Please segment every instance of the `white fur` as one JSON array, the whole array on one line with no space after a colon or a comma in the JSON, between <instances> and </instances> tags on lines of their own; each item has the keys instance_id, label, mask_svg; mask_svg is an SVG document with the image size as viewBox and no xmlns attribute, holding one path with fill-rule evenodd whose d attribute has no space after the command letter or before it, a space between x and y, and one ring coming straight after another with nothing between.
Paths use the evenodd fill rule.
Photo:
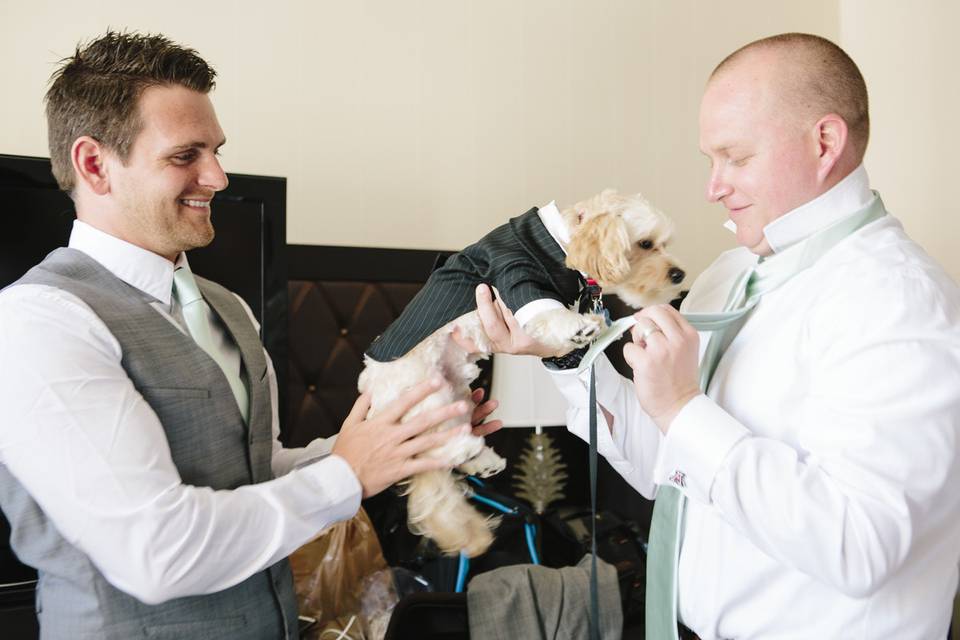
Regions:
<instances>
[{"instance_id":1,"label":"white fur","mask_svg":"<svg viewBox=\"0 0 960 640\"><path fill-rule=\"evenodd\" d=\"M370 417L377 414L409 388L430 377L440 375L449 386L431 395L413 408L403 418L404 423L420 413L471 397L470 383L480 374L476 361L490 355L490 342L475 310L460 317L437 330L403 357L387 364L366 358L358 385L361 392L370 392L372 400ZM680 288L665 275L674 264L663 248L670 235L669 220L640 196L620 196L610 189L597 196L566 209L561 214L570 231L571 247L578 242L578 232L584 223L599 216L616 216L616 247L597 245L596 251L623 252L619 272L622 280L601 282L605 292L615 293L629 304L637 306L670 300ZM490 546L498 519L484 517L467 503L465 484L451 472L435 471L416 475L405 482L408 499L408 517L411 530L434 540L442 551L451 554L463 552L472 557L481 554ZM568 309L553 309L536 314L525 324L524 331L559 356L590 343L603 326L602 317L592 314L581 315ZM476 436L464 434L422 455L443 459L463 473L486 477L503 471L506 462ZM461 335L475 343L480 351L468 355L451 337L454 326L459 326ZM469 423L470 412L452 418L435 428L442 430ZM650 249L641 249L638 244L649 239L656 245ZM582 242L578 254L583 255L583 246L593 246ZM568 259L567 267L581 268Z\"/></svg>"}]
</instances>

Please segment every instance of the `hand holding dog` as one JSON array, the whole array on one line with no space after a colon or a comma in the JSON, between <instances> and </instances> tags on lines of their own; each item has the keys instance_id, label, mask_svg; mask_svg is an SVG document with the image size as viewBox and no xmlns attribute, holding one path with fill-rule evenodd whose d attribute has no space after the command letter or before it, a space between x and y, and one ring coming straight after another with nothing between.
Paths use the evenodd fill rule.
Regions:
<instances>
[{"instance_id":1,"label":"hand holding dog","mask_svg":"<svg viewBox=\"0 0 960 640\"><path fill-rule=\"evenodd\" d=\"M478 313L483 328L490 340L492 352L520 355L534 355L540 357L547 357L555 355L551 349L537 342L525 333L508 308L499 300L494 301L489 285L482 284L477 286L475 293ZM477 348L461 336L455 328L453 337L467 352L477 352Z\"/></svg>"},{"instance_id":2,"label":"hand holding dog","mask_svg":"<svg viewBox=\"0 0 960 640\"><path fill-rule=\"evenodd\" d=\"M419 473L450 467L445 461L430 457L415 457L419 454L444 444L447 440L470 431L469 425L428 434L424 432L469 409L464 402L457 402L419 414L406 423L401 423L402 417L414 406L443 385L441 380L428 380L407 391L375 417L365 420L370 408L369 394L361 394L345 421L333 447L332 453L340 456L351 466L363 489L363 498L373 496L399 481Z\"/></svg>"},{"instance_id":3,"label":"hand holding dog","mask_svg":"<svg viewBox=\"0 0 960 640\"><path fill-rule=\"evenodd\" d=\"M483 388L478 388L472 392L471 399L475 406L474 410L471 417L471 423L473 427L472 435L482 437L498 431L503 425L502 420L495 420L485 423L484 420L499 407L498 400L492 399L482 403L485 394Z\"/></svg>"},{"instance_id":4,"label":"hand holding dog","mask_svg":"<svg viewBox=\"0 0 960 640\"><path fill-rule=\"evenodd\" d=\"M623 352L626 362L631 366L636 393L643 409L654 421L662 433L666 434L675 417L688 402L700 393L698 375L699 334L671 305L655 305L634 314L638 321L631 331L632 341L625 346ZM651 323L657 329L650 334Z\"/></svg>"}]
</instances>

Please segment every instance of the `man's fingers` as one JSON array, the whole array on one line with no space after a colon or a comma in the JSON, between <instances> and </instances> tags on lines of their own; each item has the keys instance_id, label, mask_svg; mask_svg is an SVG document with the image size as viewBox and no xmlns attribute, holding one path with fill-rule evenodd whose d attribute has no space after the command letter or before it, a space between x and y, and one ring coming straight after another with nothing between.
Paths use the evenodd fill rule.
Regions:
<instances>
[{"instance_id":1,"label":"man's fingers","mask_svg":"<svg viewBox=\"0 0 960 640\"><path fill-rule=\"evenodd\" d=\"M499 297L496 302L500 314L511 333L522 330L519 324L516 320L512 312Z\"/></svg>"},{"instance_id":2,"label":"man's fingers","mask_svg":"<svg viewBox=\"0 0 960 640\"><path fill-rule=\"evenodd\" d=\"M403 466L401 480L425 472L452 468L452 465L445 461L427 457L409 459Z\"/></svg>"},{"instance_id":3,"label":"man's fingers","mask_svg":"<svg viewBox=\"0 0 960 640\"><path fill-rule=\"evenodd\" d=\"M475 426L472 432L475 436L483 437L499 430L504 426L502 420L492 420L492 421Z\"/></svg>"},{"instance_id":4,"label":"man's fingers","mask_svg":"<svg viewBox=\"0 0 960 640\"><path fill-rule=\"evenodd\" d=\"M398 422L412 407L442 386L443 382L438 378L434 378L420 383L405 392L395 401L388 405L380 415L385 420L389 422Z\"/></svg>"},{"instance_id":5,"label":"man's fingers","mask_svg":"<svg viewBox=\"0 0 960 640\"><path fill-rule=\"evenodd\" d=\"M636 343L630 342L624 345L623 351L624 361L633 369L638 368L642 363L645 356L644 349Z\"/></svg>"},{"instance_id":6,"label":"man's fingers","mask_svg":"<svg viewBox=\"0 0 960 640\"><path fill-rule=\"evenodd\" d=\"M653 322L664 334L671 341L682 338L684 332L681 322L686 322L673 308L668 305L657 305L645 309L641 313L649 322Z\"/></svg>"},{"instance_id":7,"label":"man's fingers","mask_svg":"<svg viewBox=\"0 0 960 640\"><path fill-rule=\"evenodd\" d=\"M498 305L494 304L492 294L488 285L484 284L477 285L475 293L478 314L485 331L492 341L496 343L501 342L509 337L503 317L502 311Z\"/></svg>"},{"instance_id":8,"label":"man's fingers","mask_svg":"<svg viewBox=\"0 0 960 640\"><path fill-rule=\"evenodd\" d=\"M366 417L369 411L371 404L371 399L369 394L365 393L358 397L348 415L344 421L343 426L355 424L363 421Z\"/></svg>"},{"instance_id":9,"label":"man's fingers","mask_svg":"<svg viewBox=\"0 0 960 640\"><path fill-rule=\"evenodd\" d=\"M479 405L474 409L471 418L471 423L476 426L483 422L483 420L497 409L499 405L498 401L494 400L491 400L487 402Z\"/></svg>"},{"instance_id":10,"label":"man's fingers","mask_svg":"<svg viewBox=\"0 0 960 640\"><path fill-rule=\"evenodd\" d=\"M411 458L425 452L435 448L441 446L453 438L469 434L470 430L469 425L462 425L457 427L433 433L423 435L407 440L397 447L397 454L403 458Z\"/></svg>"},{"instance_id":11,"label":"man's fingers","mask_svg":"<svg viewBox=\"0 0 960 640\"><path fill-rule=\"evenodd\" d=\"M471 399L474 403L479 405L482 401L485 395L485 390L481 387L476 389L472 391L471 395Z\"/></svg>"},{"instance_id":12,"label":"man's fingers","mask_svg":"<svg viewBox=\"0 0 960 640\"><path fill-rule=\"evenodd\" d=\"M414 417L393 431L400 442L406 441L431 428L459 415L465 415L470 411L469 403L465 401L460 401L429 410Z\"/></svg>"}]
</instances>

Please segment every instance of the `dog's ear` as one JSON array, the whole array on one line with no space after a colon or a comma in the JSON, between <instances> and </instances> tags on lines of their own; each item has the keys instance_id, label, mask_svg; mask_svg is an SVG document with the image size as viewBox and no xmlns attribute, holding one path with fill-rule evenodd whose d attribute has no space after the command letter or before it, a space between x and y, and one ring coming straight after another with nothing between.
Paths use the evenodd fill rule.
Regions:
<instances>
[{"instance_id":1,"label":"dog's ear","mask_svg":"<svg viewBox=\"0 0 960 640\"><path fill-rule=\"evenodd\" d=\"M628 231L625 223L619 215L604 213L585 220L573 230L567 250L566 264L569 268L578 270L597 280L602 285L611 285L621 282L630 273L630 265L627 256L630 243Z\"/></svg>"}]
</instances>

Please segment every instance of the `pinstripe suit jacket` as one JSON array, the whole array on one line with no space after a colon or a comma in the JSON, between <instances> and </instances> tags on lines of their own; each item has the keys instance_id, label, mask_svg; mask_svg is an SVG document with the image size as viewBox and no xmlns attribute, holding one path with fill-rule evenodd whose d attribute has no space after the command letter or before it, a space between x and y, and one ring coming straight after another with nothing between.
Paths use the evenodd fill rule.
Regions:
<instances>
[{"instance_id":1,"label":"pinstripe suit jacket","mask_svg":"<svg viewBox=\"0 0 960 640\"><path fill-rule=\"evenodd\" d=\"M495 229L478 242L450 257L442 267L433 272L427 282L396 320L372 344L365 353L375 361L388 362L403 356L419 342L450 321L475 309L475 288L480 282L496 286L504 303L514 312L532 300L548 298L570 305L576 301L581 287L580 274L564 266L565 254L541 221L536 207Z\"/></svg>"}]
</instances>

